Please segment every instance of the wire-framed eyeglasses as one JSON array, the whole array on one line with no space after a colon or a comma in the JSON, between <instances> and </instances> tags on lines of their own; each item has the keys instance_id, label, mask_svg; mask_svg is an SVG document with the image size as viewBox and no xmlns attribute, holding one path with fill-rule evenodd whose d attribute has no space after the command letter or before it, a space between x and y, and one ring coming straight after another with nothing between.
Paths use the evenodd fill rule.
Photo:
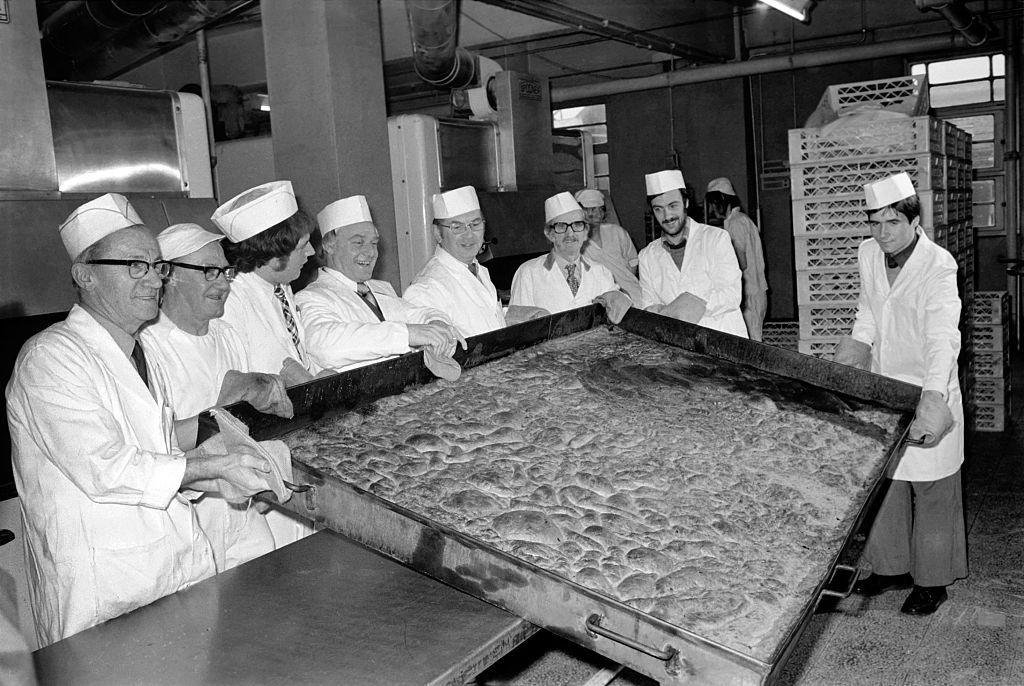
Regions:
<instances>
[{"instance_id":1,"label":"wire-framed eyeglasses","mask_svg":"<svg viewBox=\"0 0 1024 686\"><path fill-rule=\"evenodd\" d=\"M85 264L96 265L103 265L126 266L131 279L142 279L153 269L161 279L165 279L169 274L171 270L171 263L167 261L161 260L150 262L143 260L115 259L96 259L86 261Z\"/></svg>"},{"instance_id":2,"label":"wire-framed eyeglasses","mask_svg":"<svg viewBox=\"0 0 1024 686\"><path fill-rule=\"evenodd\" d=\"M562 222L556 222L550 225L552 231L557 234L565 234L570 228L575 232L581 232L587 229L588 224L584 221L575 221L570 223Z\"/></svg>"},{"instance_id":3,"label":"wire-framed eyeglasses","mask_svg":"<svg viewBox=\"0 0 1024 686\"><path fill-rule=\"evenodd\" d=\"M454 234L462 234L468 231L483 231L486 221L482 218L477 218L465 223L458 222L446 223L438 222L438 225L448 229Z\"/></svg>"},{"instance_id":4,"label":"wire-framed eyeglasses","mask_svg":"<svg viewBox=\"0 0 1024 686\"><path fill-rule=\"evenodd\" d=\"M206 266L173 261L168 264L172 264L175 268L180 267L193 270L202 271L206 281L215 281L223 274L226 281L230 282L234 280L237 275L238 271L237 267L231 265L225 266Z\"/></svg>"}]
</instances>

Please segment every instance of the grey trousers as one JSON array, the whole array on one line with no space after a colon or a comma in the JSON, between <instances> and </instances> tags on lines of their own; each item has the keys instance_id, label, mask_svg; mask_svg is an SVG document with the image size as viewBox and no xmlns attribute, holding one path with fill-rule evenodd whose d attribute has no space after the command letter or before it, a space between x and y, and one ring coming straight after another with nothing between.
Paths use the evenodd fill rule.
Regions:
<instances>
[{"instance_id":1,"label":"grey trousers","mask_svg":"<svg viewBox=\"0 0 1024 686\"><path fill-rule=\"evenodd\" d=\"M871 564L873 572L886 575L910 573L918 586L948 586L956 580L967 576L966 536L962 502L961 475L959 470L954 474L936 481L924 482L892 481L872 527L863 556Z\"/></svg>"}]
</instances>

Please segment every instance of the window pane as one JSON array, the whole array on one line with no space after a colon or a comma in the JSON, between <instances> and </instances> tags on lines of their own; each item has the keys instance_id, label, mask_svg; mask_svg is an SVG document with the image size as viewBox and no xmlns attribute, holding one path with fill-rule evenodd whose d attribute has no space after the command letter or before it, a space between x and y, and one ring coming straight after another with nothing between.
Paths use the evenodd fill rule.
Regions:
<instances>
[{"instance_id":1,"label":"window pane","mask_svg":"<svg viewBox=\"0 0 1024 686\"><path fill-rule=\"evenodd\" d=\"M995 166L994 151L994 143L989 142L987 143L974 143L972 153L972 164L975 169L990 168Z\"/></svg>"},{"instance_id":2,"label":"window pane","mask_svg":"<svg viewBox=\"0 0 1024 686\"><path fill-rule=\"evenodd\" d=\"M595 178L598 189L602 190L607 192L610 191L610 178L606 176L598 177Z\"/></svg>"},{"instance_id":3,"label":"window pane","mask_svg":"<svg viewBox=\"0 0 1024 686\"><path fill-rule=\"evenodd\" d=\"M943 86L930 86L929 93L932 107L936 108L987 102L991 100L990 85L989 81L975 81Z\"/></svg>"},{"instance_id":4,"label":"window pane","mask_svg":"<svg viewBox=\"0 0 1024 686\"><path fill-rule=\"evenodd\" d=\"M976 228L991 227L995 226L995 204L973 204L973 223Z\"/></svg>"},{"instance_id":5,"label":"window pane","mask_svg":"<svg viewBox=\"0 0 1024 686\"><path fill-rule=\"evenodd\" d=\"M578 130L588 132L592 135L592 139L593 145L602 145L607 143L607 125L602 123L593 125L573 127Z\"/></svg>"},{"instance_id":6,"label":"window pane","mask_svg":"<svg viewBox=\"0 0 1024 686\"><path fill-rule=\"evenodd\" d=\"M994 101L1005 101L1005 79L994 79L993 86L994 95L993 97Z\"/></svg>"},{"instance_id":7,"label":"window pane","mask_svg":"<svg viewBox=\"0 0 1024 686\"><path fill-rule=\"evenodd\" d=\"M606 121L605 104L587 106L553 110L553 127L558 128L577 127L590 124L602 123Z\"/></svg>"},{"instance_id":8,"label":"window pane","mask_svg":"<svg viewBox=\"0 0 1024 686\"><path fill-rule=\"evenodd\" d=\"M915 64L912 66L911 75L923 75L927 73L927 65L923 64Z\"/></svg>"},{"instance_id":9,"label":"window pane","mask_svg":"<svg viewBox=\"0 0 1024 686\"><path fill-rule=\"evenodd\" d=\"M993 76L1005 76L1005 58L1003 54L997 54L992 56L992 66Z\"/></svg>"},{"instance_id":10,"label":"window pane","mask_svg":"<svg viewBox=\"0 0 1024 686\"><path fill-rule=\"evenodd\" d=\"M990 141L994 139L994 115L984 115L982 116L977 116L950 118L946 120L971 134L974 141Z\"/></svg>"},{"instance_id":11,"label":"window pane","mask_svg":"<svg viewBox=\"0 0 1024 686\"><path fill-rule=\"evenodd\" d=\"M983 78L987 78L990 74L990 61L988 56L981 56L931 63L929 67L929 81L934 84L947 83Z\"/></svg>"},{"instance_id":12,"label":"window pane","mask_svg":"<svg viewBox=\"0 0 1024 686\"><path fill-rule=\"evenodd\" d=\"M995 182L992 180L982 180L972 182L973 194L973 203L992 203L996 200L994 194L995 188Z\"/></svg>"},{"instance_id":13,"label":"window pane","mask_svg":"<svg viewBox=\"0 0 1024 686\"><path fill-rule=\"evenodd\" d=\"M595 175L600 176L605 176L609 174L609 162L607 154L595 154L594 157Z\"/></svg>"}]
</instances>

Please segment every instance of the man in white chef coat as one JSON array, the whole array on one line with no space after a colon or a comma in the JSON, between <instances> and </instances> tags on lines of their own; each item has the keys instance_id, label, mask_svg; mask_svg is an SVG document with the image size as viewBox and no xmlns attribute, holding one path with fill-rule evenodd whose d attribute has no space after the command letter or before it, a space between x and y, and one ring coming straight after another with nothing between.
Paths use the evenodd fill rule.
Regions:
<instances>
[{"instance_id":1,"label":"man in white chef coat","mask_svg":"<svg viewBox=\"0 0 1024 686\"><path fill-rule=\"evenodd\" d=\"M226 260L221 244L224 235L210 233L194 223L171 225L156 236L163 258L172 265L171 273L165 282L159 317L145 326L140 335L150 364L159 368L168 381L167 399L177 421L179 445L184 448L194 443L195 423L184 429L181 425L208 408L246 401L259 411L290 417L293 410L282 381L277 375L250 372L249 353L232 327L221 319L236 271ZM212 545L219 573L273 550L274 541L264 515L251 503L235 504L213 494L205 494L194 503L199 520Z\"/></svg>"},{"instance_id":2,"label":"man in white chef coat","mask_svg":"<svg viewBox=\"0 0 1024 686\"><path fill-rule=\"evenodd\" d=\"M142 325L157 316L162 279L168 273L157 243L123 195L108 194L80 206L60 227L61 239L72 262L71 272L79 297L66 318L27 341L20 353L6 391L15 481L20 495L25 531L30 600L40 642L43 646L191 585L215 572L211 547L183 490L220 492L228 497L244 497L268 489L271 467L264 458L244 453L214 455L202 447L183 453L176 444L173 421L166 400L166 382L158 368L148 366L136 333Z\"/></svg>"},{"instance_id":3,"label":"man in white chef coat","mask_svg":"<svg viewBox=\"0 0 1024 686\"><path fill-rule=\"evenodd\" d=\"M541 308L550 312L560 312L599 302L604 306L610 321L618 323L632 304L628 295L620 289L611 271L600 264L591 262L581 254L588 228L583 210L570 193L562 192L545 199L545 235L552 245L552 250L545 255L529 260L520 266L513 279L510 304Z\"/></svg>"},{"instance_id":4,"label":"man in white chef coat","mask_svg":"<svg viewBox=\"0 0 1024 686\"><path fill-rule=\"evenodd\" d=\"M435 195L432 200L434 218L432 228L438 246L434 254L402 295L407 301L416 305L433 308L444 313L464 337L478 335L548 313L532 308L510 307L506 317L487 269L476 260L484 241L485 222L475 190L470 185Z\"/></svg>"},{"instance_id":5,"label":"man in white chef coat","mask_svg":"<svg viewBox=\"0 0 1024 686\"><path fill-rule=\"evenodd\" d=\"M319 271L317 280L295 296L305 331L309 354L319 367L339 371L361 366L379 359L408 352L413 348L430 347L437 356L450 358L462 336L441 311L412 304L399 297L389 282L371 279L378 256L379 235L364 196L358 195L334 201L316 216L322 238L321 247L325 264Z\"/></svg>"},{"instance_id":6,"label":"man in white chef coat","mask_svg":"<svg viewBox=\"0 0 1024 686\"><path fill-rule=\"evenodd\" d=\"M309 243L314 224L307 214L299 209L291 183L287 181L274 181L247 190L218 207L211 219L228 239L223 248L228 261L239 270L225 305L223 318L239 335L250 356L250 371L280 375L287 386L308 382L321 370L306 351L305 334L294 300L290 284L299 277L303 266L313 250ZM278 548L314 532L308 522L293 514L275 509L266 514Z\"/></svg>"},{"instance_id":7,"label":"man in white chef coat","mask_svg":"<svg viewBox=\"0 0 1024 686\"><path fill-rule=\"evenodd\" d=\"M589 262L603 265L612 273L618 286L636 303L641 302L641 288L637 277L638 261L638 253L631 238L623 227L606 221L606 201L603 193L596 189L583 189L576 192L574 197L583 210L589 231L582 253Z\"/></svg>"},{"instance_id":8,"label":"man in white chef coat","mask_svg":"<svg viewBox=\"0 0 1024 686\"><path fill-rule=\"evenodd\" d=\"M910 177L903 173L865 185L867 220L873 236L859 245L858 256L861 285L856 318L851 335L840 342L834 360L923 387L909 435L911 444L906 447L874 523L863 555L874 573L857 583L856 592L869 596L914 585L900 611L914 615L931 615L947 598L946 586L967 575L965 528L962 506L960 467L963 461L964 419L957 370L960 341L959 322L961 306L956 283L957 265L952 256L925 236L920 227L920 204Z\"/></svg>"},{"instance_id":9,"label":"man in white chef coat","mask_svg":"<svg viewBox=\"0 0 1024 686\"><path fill-rule=\"evenodd\" d=\"M747 329L740 310L742 295L742 276L728 234L723 230L700 223L687 216L688 199L682 172L674 169L645 175L648 200L664 235L639 252L639 277L642 293L642 307L647 310L742 337L747 337Z\"/></svg>"},{"instance_id":10,"label":"man in white chef coat","mask_svg":"<svg viewBox=\"0 0 1024 686\"><path fill-rule=\"evenodd\" d=\"M761 341L764 320L767 309L767 286L764 257L760 233L756 224L742 211L738 197L730 180L725 177L719 177L709 182L705 196L705 221L710 225L724 229L729 235L742 273L743 295L741 309L749 337L753 340Z\"/></svg>"},{"instance_id":11,"label":"man in white chef coat","mask_svg":"<svg viewBox=\"0 0 1024 686\"><path fill-rule=\"evenodd\" d=\"M319 370L306 353L304 331L296 309L290 283L297 279L306 261L314 252L308 241L315 224L298 206L291 183L287 181L274 181L247 190L218 207L211 219L228 239L223 248L229 263L239 270L222 316L238 333L250 354L253 371L281 375L288 386L311 380Z\"/></svg>"}]
</instances>

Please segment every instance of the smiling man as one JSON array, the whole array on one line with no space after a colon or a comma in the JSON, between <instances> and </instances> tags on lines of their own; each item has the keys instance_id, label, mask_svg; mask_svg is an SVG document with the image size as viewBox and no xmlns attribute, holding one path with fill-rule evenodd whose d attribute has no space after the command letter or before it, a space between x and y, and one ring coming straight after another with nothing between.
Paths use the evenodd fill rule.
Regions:
<instances>
[{"instance_id":1,"label":"smiling man","mask_svg":"<svg viewBox=\"0 0 1024 686\"><path fill-rule=\"evenodd\" d=\"M580 254L586 240L588 227L583 210L570 193L563 192L545 199L545 235L552 245L552 250L547 254L528 261L520 266L513 279L510 305L542 308L550 312L560 312L598 302L605 307L610 321L618 323L632 304L631 300L618 286L611 272L603 265L591 262Z\"/></svg>"},{"instance_id":2,"label":"smiling man","mask_svg":"<svg viewBox=\"0 0 1024 686\"><path fill-rule=\"evenodd\" d=\"M908 436L916 444L906 446L870 533L864 553L873 573L858 583L855 591L871 597L893 589L913 588L900 609L904 614L925 615L933 613L947 598L946 587L968 574L960 473L964 444L964 419L957 370L960 341L959 322L961 307L956 280L957 264L948 252L931 241L920 228L920 203L911 179L905 172L864 186L868 224L873 237L859 245L860 296L852 333L838 345L834 361L859 367L923 387Z\"/></svg>"},{"instance_id":3,"label":"smiling man","mask_svg":"<svg viewBox=\"0 0 1024 686\"><path fill-rule=\"evenodd\" d=\"M148 365L136 332L157 315L160 290L169 265L162 260L159 246L124 196L109 193L78 208L60 227L61 239L72 262L71 273L79 297L66 318L27 341L18 357L6 392L15 481L20 495L25 532L30 600L41 647L181 589L215 573L213 551L188 499L179 490L216 491L233 497L248 496L269 488L270 465L264 458L248 454L209 454L203 446L183 453L177 445L167 401L167 382L158 367Z\"/></svg>"},{"instance_id":4,"label":"smiling man","mask_svg":"<svg viewBox=\"0 0 1024 686\"><path fill-rule=\"evenodd\" d=\"M292 408L282 381L277 375L250 372L249 353L233 328L221 319L236 271L226 260L221 244L224 236L212 233L195 224L173 224L157 236L162 255L173 267L164 287L159 317L142 329L140 336L148 353L149 362L160 369L168 380L168 402L174 413L179 441L191 445L197 426L190 422L203 410L244 400L260 411L290 417ZM265 517L252 503L234 504L208 493L195 503L197 515L212 544L219 573L274 549L274 541Z\"/></svg>"},{"instance_id":5,"label":"smiling man","mask_svg":"<svg viewBox=\"0 0 1024 686\"><path fill-rule=\"evenodd\" d=\"M379 235L364 196L358 195L333 202L318 213L317 220L321 232L324 267L319 271L317 280L297 295L296 300L307 336L307 350L317 365L323 368L341 371L418 348L429 347L439 357L451 357L461 336L444 314L437 310L413 305L399 297L389 282L371 279L379 254Z\"/></svg>"},{"instance_id":6,"label":"smiling man","mask_svg":"<svg viewBox=\"0 0 1024 686\"><path fill-rule=\"evenodd\" d=\"M688 199L682 173L678 170L666 170L645 176L648 198L652 211L662 230L664 236L645 247L638 255L643 308L667 316L747 338L747 329L740 310L742 295L742 275L728 234L724 230L696 222L687 216Z\"/></svg>"}]
</instances>

